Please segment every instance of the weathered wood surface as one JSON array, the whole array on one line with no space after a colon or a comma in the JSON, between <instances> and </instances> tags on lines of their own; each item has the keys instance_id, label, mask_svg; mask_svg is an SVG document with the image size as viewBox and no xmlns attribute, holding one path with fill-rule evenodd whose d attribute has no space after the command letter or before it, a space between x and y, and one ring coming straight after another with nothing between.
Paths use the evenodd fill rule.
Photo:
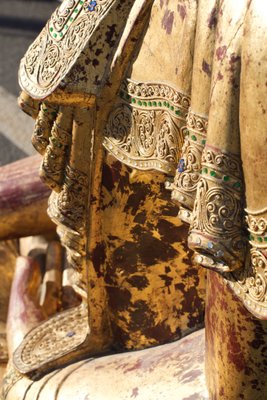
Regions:
<instances>
[{"instance_id":1,"label":"weathered wood surface","mask_svg":"<svg viewBox=\"0 0 267 400\"><path fill-rule=\"evenodd\" d=\"M39 177L38 172L41 156L32 156L0 168L0 240L15 238L48 232L55 229L55 225L50 220L46 213L47 205L47 201L51 191L43 184Z\"/></svg>"}]
</instances>

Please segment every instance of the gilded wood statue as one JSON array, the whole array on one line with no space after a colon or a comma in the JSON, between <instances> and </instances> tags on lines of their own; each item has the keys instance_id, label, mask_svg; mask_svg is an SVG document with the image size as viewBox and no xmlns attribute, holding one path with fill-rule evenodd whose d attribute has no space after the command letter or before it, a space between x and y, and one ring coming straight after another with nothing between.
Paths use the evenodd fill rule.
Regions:
<instances>
[{"instance_id":1,"label":"gilded wood statue","mask_svg":"<svg viewBox=\"0 0 267 400\"><path fill-rule=\"evenodd\" d=\"M25 323L24 337L16 341L10 329L8 334L10 358L3 385L3 400L72 399L202 399L250 400L267 398L267 229L266 176L264 172L267 111L266 93L267 77L267 8L261 0L96 0L65 0L56 10L21 62L19 76L22 91L19 101L21 108L36 120L32 144L41 155L40 178L52 190L48 202L48 215L57 226L57 233L67 253L66 266L57 279L68 284L76 301L70 307L59 297L48 313L44 300L33 306L31 327ZM51 267L32 280L33 259L19 259L14 279L9 312L9 326L17 326L12 317L17 305L30 296L29 287L36 293L41 282L51 277ZM52 243L47 254L48 263L61 265L60 246ZM24 285L26 296L14 298L19 285ZM23 319L19 313L15 322Z\"/></svg>"}]
</instances>

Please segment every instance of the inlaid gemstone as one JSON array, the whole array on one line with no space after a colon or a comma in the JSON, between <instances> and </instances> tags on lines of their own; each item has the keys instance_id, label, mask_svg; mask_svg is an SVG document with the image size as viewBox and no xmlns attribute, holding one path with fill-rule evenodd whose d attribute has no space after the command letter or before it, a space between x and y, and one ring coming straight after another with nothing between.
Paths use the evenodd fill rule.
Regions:
<instances>
[{"instance_id":1,"label":"inlaid gemstone","mask_svg":"<svg viewBox=\"0 0 267 400\"><path fill-rule=\"evenodd\" d=\"M177 168L180 173L184 172L185 168L185 161L184 159L180 159L178 164L178 168Z\"/></svg>"},{"instance_id":2,"label":"inlaid gemstone","mask_svg":"<svg viewBox=\"0 0 267 400\"><path fill-rule=\"evenodd\" d=\"M193 141L197 141L197 139L195 135L192 135L191 138Z\"/></svg>"},{"instance_id":3,"label":"inlaid gemstone","mask_svg":"<svg viewBox=\"0 0 267 400\"><path fill-rule=\"evenodd\" d=\"M223 176L223 181L225 181L225 182L229 181L230 177L226 175Z\"/></svg>"},{"instance_id":4,"label":"inlaid gemstone","mask_svg":"<svg viewBox=\"0 0 267 400\"><path fill-rule=\"evenodd\" d=\"M241 187L241 183L239 182L235 182L233 186L235 188L240 188Z\"/></svg>"},{"instance_id":5,"label":"inlaid gemstone","mask_svg":"<svg viewBox=\"0 0 267 400\"><path fill-rule=\"evenodd\" d=\"M75 334L75 332L71 331L67 333L66 336L69 337L73 337Z\"/></svg>"},{"instance_id":6,"label":"inlaid gemstone","mask_svg":"<svg viewBox=\"0 0 267 400\"><path fill-rule=\"evenodd\" d=\"M210 174L212 177L216 177L216 172L212 170L211 172L210 170Z\"/></svg>"},{"instance_id":7,"label":"inlaid gemstone","mask_svg":"<svg viewBox=\"0 0 267 400\"><path fill-rule=\"evenodd\" d=\"M90 12L95 10L95 8L97 4L97 2L95 1L90 1L90 2L87 7L88 11L90 11Z\"/></svg>"}]
</instances>

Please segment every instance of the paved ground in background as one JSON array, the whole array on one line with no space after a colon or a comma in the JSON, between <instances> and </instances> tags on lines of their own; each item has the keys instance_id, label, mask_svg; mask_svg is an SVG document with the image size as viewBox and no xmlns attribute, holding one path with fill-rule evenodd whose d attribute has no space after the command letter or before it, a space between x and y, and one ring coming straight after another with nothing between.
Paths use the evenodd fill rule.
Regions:
<instances>
[{"instance_id":1,"label":"paved ground in background","mask_svg":"<svg viewBox=\"0 0 267 400\"><path fill-rule=\"evenodd\" d=\"M29 117L25 116L17 107L17 98L19 91L19 87L17 81L17 73L20 59L24 54L30 44L38 34L53 11L60 3L55 0L0 0L0 41L1 45L0 62L0 166L34 153L30 143L33 123Z\"/></svg>"}]
</instances>

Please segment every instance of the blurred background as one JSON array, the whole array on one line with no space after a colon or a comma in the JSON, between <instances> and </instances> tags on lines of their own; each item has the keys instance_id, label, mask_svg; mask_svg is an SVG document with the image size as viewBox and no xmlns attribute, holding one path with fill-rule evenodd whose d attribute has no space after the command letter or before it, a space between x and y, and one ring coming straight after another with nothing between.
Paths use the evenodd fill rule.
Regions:
<instances>
[{"instance_id":1,"label":"blurred background","mask_svg":"<svg viewBox=\"0 0 267 400\"><path fill-rule=\"evenodd\" d=\"M28 47L38 34L55 8L59 5L59 1L55 0L1 0L0 5L0 101L0 166L35 153L31 145L30 139L32 134L33 122L30 117L26 116L17 106L17 97L20 91L17 78L20 59L22 58Z\"/></svg>"}]
</instances>

